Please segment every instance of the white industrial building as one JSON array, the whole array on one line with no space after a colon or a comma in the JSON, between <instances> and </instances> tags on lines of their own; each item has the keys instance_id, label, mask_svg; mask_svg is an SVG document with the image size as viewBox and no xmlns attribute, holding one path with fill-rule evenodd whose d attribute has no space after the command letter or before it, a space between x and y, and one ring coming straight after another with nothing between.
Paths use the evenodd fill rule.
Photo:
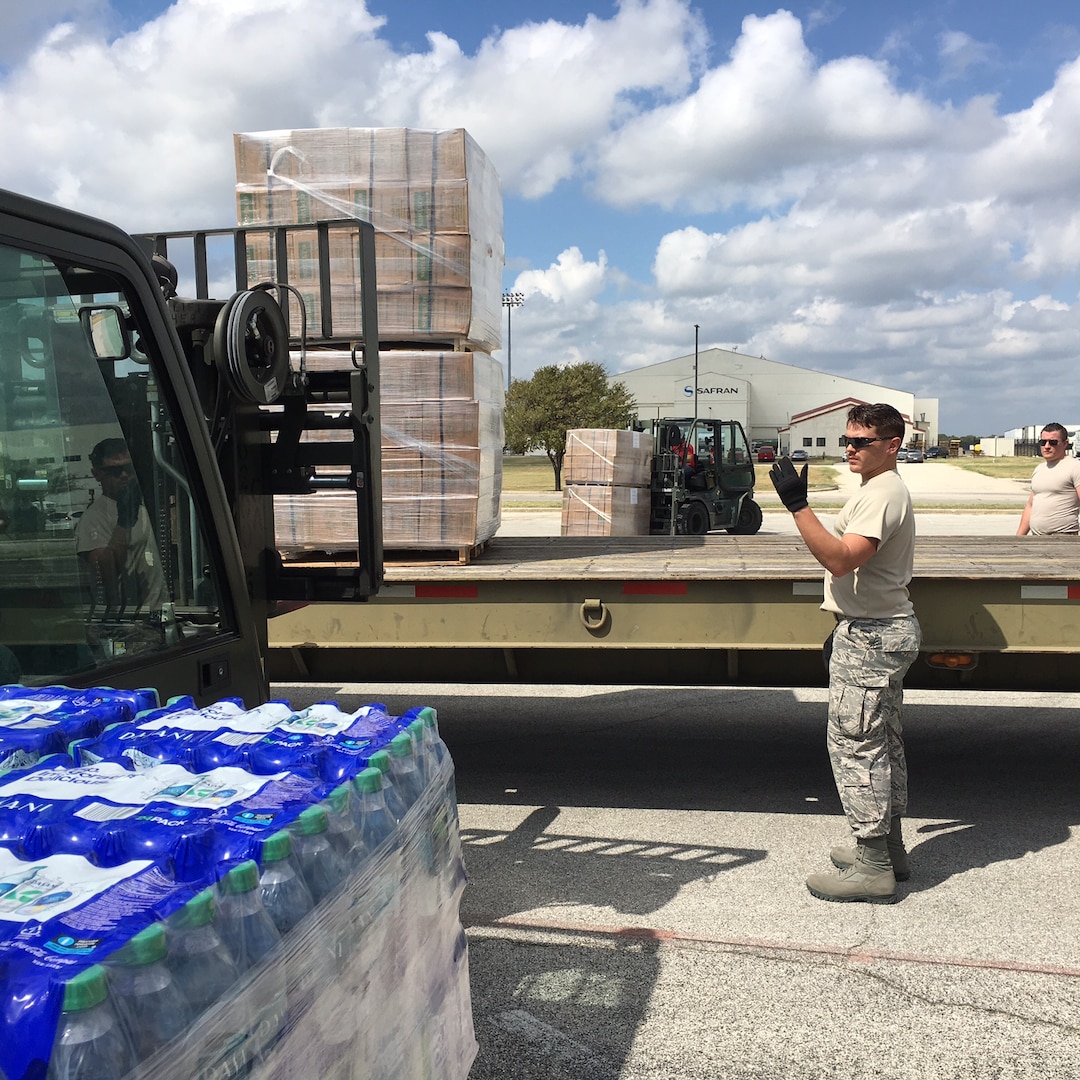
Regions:
<instances>
[{"instance_id":1,"label":"white industrial building","mask_svg":"<svg viewBox=\"0 0 1080 1080\"><path fill-rule=\"evenodd\" d=\"M638 405L638 419L647 426L654 418L695 416L695 396L697 417L739 420L751 442L771 441L785 452L804 447L812 456L836 456L846 427L846 413L853 404L882 402L893 405L908 422L905 445L936 445L938 438L938 400L919 398L904 391L717 348L710 349L608 377L625 385Z\"/></svg>"}]
</instances>

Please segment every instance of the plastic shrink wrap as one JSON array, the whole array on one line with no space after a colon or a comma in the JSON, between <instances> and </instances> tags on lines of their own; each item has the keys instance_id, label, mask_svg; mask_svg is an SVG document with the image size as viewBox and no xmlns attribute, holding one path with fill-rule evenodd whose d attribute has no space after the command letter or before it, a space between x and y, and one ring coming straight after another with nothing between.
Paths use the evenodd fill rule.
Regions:
<instances>
[{"instance_id":1,"label":"plastic shrink wrap","mask_svg":"<svg viewBox=\"0 0 1080 1080\"><path fill-rule=\"evenodd\" d=\"M347 715L330 702L293 712L284 701L247 711L234 700L201 710L180 698L72 746L89 764L60 753L0 776L0 1072L11 1080L45 1077L230 1078L466 1077L475 1054L465 940L457 912L464 883L451 760L438 735L434 710L417 708L395 718L376 704ZM303 880L304 906L279 927L269 912L286 858ZM197 756L233 763L192 771ZM280 771L256 773L250 767L259 761Z\"/></svg>"},{"instance_id":2,"label":"plastic shrink wrap","mask_svg":"<svg viewBox=\"0 0 1080 1080\"><path fill-rule=\"evenodd\" d=\"M398 128L324 128L235 134L237 221L242 226L312 222L358 218L372 223L377 231L376 271L380 341L466 342L470 348L489 352L500 347L501 280L504 261L502 196L498 176L488 158L464 129L432 130ZM355 251L343 243L330 256L335 326L344 334L361 334ZM320 302L313 235L294 237L290 254L290 281L303 295L310 325L318 324ZM253 234L248 267L253 282L274 276L268 241Z\"/></svg>"},{"instance_id":3,"label":"plastic shrink wrap","mask_svg":"<svg viewBox=\"0 0 1080 1080\"><path fill-rule=\"evenodd\" d=\"M463 550L492 538L499 526L502 479L503 401L501 365L486 353L425 350L399 350L380 353L381 398L383 542L388 549ZM319 492L311 495L274 497L278 550L289 556L346 549L356 532L356 500L349 493ZM313 350L307 354L307 367L350 364L349 353L338 350ZM303 438L327 438L325 432L313 431Z\"/></svg>"}]
</instances>

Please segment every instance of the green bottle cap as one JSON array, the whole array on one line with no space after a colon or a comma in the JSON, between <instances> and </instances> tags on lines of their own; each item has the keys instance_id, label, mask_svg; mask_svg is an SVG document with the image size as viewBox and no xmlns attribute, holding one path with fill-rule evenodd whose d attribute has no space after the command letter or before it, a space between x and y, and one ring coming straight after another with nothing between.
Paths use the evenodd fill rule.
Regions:
<instances>
[{"instance_id":1,"label":"green bottle cap","mask_svg":"<svg viewBox=\"0 0 1080 1080\"><path fill-rule=\"evenodd\" d=\"M407 732L402 732L389 743L389 754L400 757L413 754L413 744L412 739Z\"/></svg>"},{"instance_id":2,"label":"green bottle cap","mask_svg":"<svg viewBox=\"0 0 1080 1080\"><path fill-rule=\"evenodd\" d=\"M390 770L389 754L385 749L375 752L369 759L369 766L378 769L381 773L386 773Z\"/></svg>"},{"instance_id":3,"label":"green bottle cap","mask_svg":"<svg viewBox=\"0 0 1080 1080\"><path fill-rule=\"evenodd\" d=\"M129 966L140 966L163 960L167 950L164 926L156 922L135 935L109 958L111 962Z\"/></svg>"},{"instance_id":4,"label":"green bottle cap","mask_svg":"<svg viewBox=\"0 0 1080 1080\"><path fill-rule=\"evenodd\" d=\"M262 862L264 866L268 863L272 863L289 857L292 853L292 844L291 835L288 831L283 829L276 832L262 841Z\"/></svg>"},{"instance_id":5,"label":"green bottle cap","mask_svg":"<svg viewBox=\"0 0 1080 1080\"><path fill-rule=\"evenodd\" d=\"M432 707L423 707L416 716L428 727L433 728L437 728L437 711Z\"/></svg>"},{"instance_id":6,"label":"green bottle cap","mask_svg":"<svg viewBox=\"0 0 1080 1080\"><path fill-rule=\"evenodd\" d=\"M332 811L336 814L340 815L348 813L351 796L350 785L345 782L331 792L327 800L330 804Z\"/></svg>"},{"instance_id":7,"label":"green bottle cap","mask_svg":"<svg viewBox=\"0 0 1080 1080\"><path fill-rule=\"evenodd\" d=\"M324 807L318 805L306 808L298 817L291 827L296 834L303 836L308 836L326 832L328 828L328 820L326 811Z\"/></svg>"},{"instance_id":8,"label":"green bottle cap","mask_svg":"<svg viewBox=\"0 0 1080 1080\"><path fill-rule=\"evenodd\" d=\"M107 983L105 969L96 963L65 983L62 1011L69 1012L83 1011L103 1002L107 996Z\"/></svg>"},{"instance_id":9,"label":"green bottle cap","mask_svg":"<svg viewBox=\"0 0 1080 1080\"><path fill-rule=\"evenodd\" d=\"M360 793L373 793L380 792L383 787L383 774L378 768L368 767L357 774L354 781L357 789Z\"/></svg>"},{"instance_id":10,"label":"green bottle cap","mask_svg":"<svg viewBox=\"0 0 1080 1080\"><path fill-rule=\"evenodd\" d=\"M181 908L168 918L169 927L177 929L188 929L201 927L212 923L215 913L213 890L208 888L197 894Z\"/></svg>"},{"instance_id":11,"label":"green bottle cap","mask_svg":"<svg viewBox=\"0 0 1080 1080\"><path fill-rule=\"evenodd\" d=\"M222 892L229 895L237 895L253 891L259 887L259 876L257 864L252 860L246 860L229 871L221 880L219 884Z\"/></svg>"}]
</instances>

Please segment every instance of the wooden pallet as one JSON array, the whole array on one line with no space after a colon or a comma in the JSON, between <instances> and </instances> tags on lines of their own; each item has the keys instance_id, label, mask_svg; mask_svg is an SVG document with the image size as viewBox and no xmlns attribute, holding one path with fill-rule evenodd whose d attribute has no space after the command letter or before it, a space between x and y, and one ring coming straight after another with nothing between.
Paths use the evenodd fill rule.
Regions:
<instances>
[{"instance_id":1,"label":"wooden pallet","mask_svg":"<svg viewBox=\"0 0 1080 1080\"><path fill-rule=\"evenodd\" d=\"M466 565L483 552L487 545L487 541L466 547L421 549L417 548L384 548L384 564L392 564L396 567L415 565L433 566L442 565Z\"/></svg>"}]
</instances>

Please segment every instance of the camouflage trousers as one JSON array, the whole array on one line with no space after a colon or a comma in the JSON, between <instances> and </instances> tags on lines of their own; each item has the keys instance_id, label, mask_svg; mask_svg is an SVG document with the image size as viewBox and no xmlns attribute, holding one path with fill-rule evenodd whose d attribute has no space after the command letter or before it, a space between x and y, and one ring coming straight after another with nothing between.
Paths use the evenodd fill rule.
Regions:
<instances>
[{"instance_id":1,"label":"camouflage trousers","mask_svg":"<svg viewBox=\"0 0 1080 1080\"><path fill-rule=\"evenodd\" d=\"M890 619L840 619L833 634L829 671L828 751L839 798L855 838L879 837L888 834L891 817L906 814L908 774L902 734L901 714L903 677L918 655L922 631L914 615Z\"/></svg>"}]
</instances>

